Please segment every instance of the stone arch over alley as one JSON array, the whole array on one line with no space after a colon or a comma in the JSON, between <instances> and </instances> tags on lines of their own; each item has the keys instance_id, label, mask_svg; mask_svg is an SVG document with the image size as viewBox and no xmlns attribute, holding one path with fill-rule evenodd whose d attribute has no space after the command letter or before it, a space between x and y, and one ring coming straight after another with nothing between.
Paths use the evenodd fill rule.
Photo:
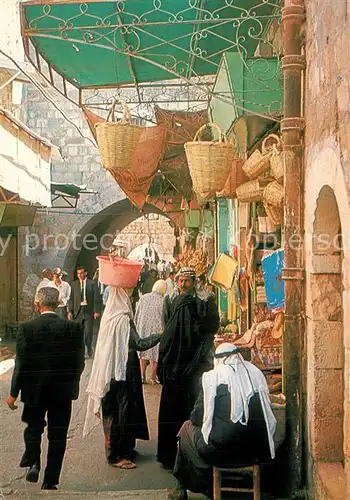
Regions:
<instances>
[{"instance_id":1,"label":"stone arch over alley","mask_svg":"<svg viewBox=\"0 0 350 500\"><path fill-rule=\"evenodd\" d=\"M306 267L307 273L306 306L307 326L307 400L309 448L311 452L309 459L309 474L322 474L322 464L338 464L340 472L344 465L349 475L350 441L350 389L349 385L350 341L349 325L350 311L350 281L346 273L349 267L350 245L348 230L348 222L350 218L350 204L341 161L336 149L327 148L313 155L307 168L306 189L305 226L310 231L306 236Z\"/></svg>"},{"instance_id":2,"label":"stone arch over alley","mask_svg":"<svg viewBox=\"0 0 350 500\"><path fill-rule=\"evenodd\" d=\"M66 255L64 264L64 268L70 277L73 278L75 269L78 265L82 265L86 267L90 276L92 276L97 267L96 255L104 254L111 244L116 234L123 230L121 237L126 242L130 240L130 249L134 248L144 241L144 236L134 234L138 227L132 227L137 225L137 220L144 214L156 214L168 219L164 213L156 207L150 204L146 204L142 213L126 198L109 206L95 215L78 231L79 235L76 241L71 243ZM169 234L173 234L173 229L169 228L169 232L163 228L157 237L169 237ZM128 226L131 226L131 232L127 231ZM168 245L174 244L173 240Z\"/></svg>"}]
</instances>

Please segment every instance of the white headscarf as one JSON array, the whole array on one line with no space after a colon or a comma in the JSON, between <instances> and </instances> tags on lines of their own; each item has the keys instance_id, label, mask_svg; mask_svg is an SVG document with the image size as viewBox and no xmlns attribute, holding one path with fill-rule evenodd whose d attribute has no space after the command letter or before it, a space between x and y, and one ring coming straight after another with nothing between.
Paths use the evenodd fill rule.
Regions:
<instances>
[{"instance_id":1,"label":"white headscarf","mask_svg":"<svg viewBox=\"0 0 350 500\"><path fill-rule=\"evenodd\" d=\"M123 288L110 287L110 291L104 312L102 316L91 374L87 389L88 397L87 411L83 433L84 438L94 427L100 423L101 400L109 390L111 378L113 378L117 381L125 381L129 347L130 327L130 319L133 316L131 303L127 293Z\"/></svg>"},{"instance_id":2,"label":"white headscarf","mask_svg":"<svg viewBox=\"0 0 350 500\"><path fill-rule=\"evenodd\" d=\"M152 292L156 292L163 296L166 294L167 288L167 284L165 280L160 279L155 282L152 289Z\"/></svg>"},{"instance_id":3,"label":"white headscarf","mask_svg":"<svg viewBox=\"0 0 350 500\"><path fill-rule=\"evenodd\" d=\"M271 456L272 460L275 456L275 448L273 438L276 427L276 420L272 411L269 396L269 391L266 380L262 372L253 364L244 360L241 354L237 353L237 347L229 343L223 343L215 350L215 355L224 355L223 357L215 358L214 365L214 369L203 374L202 382L204 397L204 414L202 428L202 434L205 442L208 443L209 438L212 427L212 423L214 412L217 389L221 384L227 384L231 397L231 413L230 418L233 423L239 422L243 425L247 425L249 418L249 403L251 398L255 393L259 394L267 430Z\"/></svg>"}]
</instances>

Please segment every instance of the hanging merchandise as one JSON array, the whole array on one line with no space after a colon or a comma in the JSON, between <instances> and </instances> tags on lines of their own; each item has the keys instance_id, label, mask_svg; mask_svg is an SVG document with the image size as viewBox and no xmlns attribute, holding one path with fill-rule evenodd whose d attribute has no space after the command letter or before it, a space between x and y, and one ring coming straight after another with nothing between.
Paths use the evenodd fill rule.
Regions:
<instances>
[{"instance_id":1,"label":"hanging merchandise","mask_svg":"<svg viewBox=\"0 0 350 500\"><path fill-rule=\"evenodd\" d=\"M271 173L274 178L281 184L283 184L284 178L284 172L285 156L288 152L281 152L282 146L280 137L274 134L269 135L276 139L276 144L273 144L272 149L272 154L270 160Z\"/></svg>"},{"instance_id":2,"label":"hanging merchandise","mask_svg":"<svg viewBox=\"0 0 350 500\"><path fill-rule=\"evenodd\" d=\"M243 169L248 178L252 179L256 179L267 172L270 167L270 159L272 155L272 149L266 146L267 142L270 138L270 135L263 140L262 146L262 153L257 149L253 152L251 156L246 160L243 166Z\"/></svg>"},{"instance_id":3,"label":"hanging merchandise","mask_svg":"<svg viewBox=\"0 0 350 500\"><path fill-rule=\"evenodd\" d=\"M260 233L267 234L275 233L279 228L279 225L275 225L272 220L268 217L265 209L263 205L259 204L257 208L258 224L258 229Z\"/></svg>"},{"instance_id":4,"label":"hanging merchandise","mask_svg":"<svg viewBox=\"0 0 350 500\"><path fill-rule=\"evenodd\" d=\"M284 264L284 250L278 250L267 256L262 259L262 263L268 308L271 311L279 311L284 309L285 302L284 299L284 282L282 279L282 271Z\"/></svg>"},{"instance_id":5,"label":"hanging merchandise","mask_svg":"<svg viewBox=\"0 0 350 500\"><path fill-rule=\"evenodd\" d=\"M272 181L274 182L269 183L264 190L263 195L263 199L266 204L278 207L281 207L283 203L284 194L284 190L283 186L276 181Z\"/></svg>"},{"instance_id":6,"label":"hanging merchandise","mask_svg":"<svg viewBox=\"0 0 350 500\"><path fill-rule=\"evenodd\" d=\"M216 192L223 189L228 178L236 152L234 144L226 139L218 126L212 123L208 123L200 128L195 135L194 140L185 144L185 150L193 184L193 188L196 194L200 199L205 200L214 197ZM202 141L200 139L209 126L217 129L219 134L219 141Z\"/></svg>"},{"instance_id":7,"label":"hanging merchandise","mask_svg":"<svg viewBox=\"0 0 350 500\"><path fill-rule=\"evenodd\" d=\"M248 179L242 168L244 160L240 158L235 158L232 164L231 170L228 178L223 189L217 192L217 198L229 198L233 199L237 197L236 191L238 187L247 182Z\"/></svg>"},{"instance_id":8,"label":"hanging merchandise","mask_svg":"<svg viewBox=\"0 0 350 500\"><path fill-rule=\"evenodd\" d=\"M227 254L221 253L218 257L210 273L209 277L210 283L216 286L222 290L222 291L227 292L233 287L234 281L236 277L238 266L237 260Z\"/></svg>"},{"instance_id":9,"label":"hanging merchandise","mask_svg":"<svg viewBox=\"0 0 350 500\"><path fill-rule=\"evenodd\" d=\"M238 187L237 186L236 194L239 201L246 203L251 203L255 201L261 201L264 189L264 184L260 179L257 179L246 182Z\"/></svg>"},{"instance_id":10,"label":"hanging merchandise","mask_svg":"<svg viewBox=\"0 0 350 500\"><path fill-rule=\"evenodd\" d=\"M275 226L281 226L283 221L283 207L277 207L273 205L267 204L269 203L264 203L264 206L267 216L270 220Z\"/></svg>"},{"instance_id":11,"label":"hanging merchandise","mask_svg":"<svg viewBox=\"0 0 350 500\"><path fill-rule=\"evenodd\" d=\"M106 169L112 171L120 169L126 170L130 168L133 155L136 147L140 139L142 128L131 123L131 117L129 109L125 104L123 108L123 116L121 120L115 122L115 108L118 101L114 101L105 122L96 124L97 143L98 143L102 166Z\"/></svg>"}]
</instances>

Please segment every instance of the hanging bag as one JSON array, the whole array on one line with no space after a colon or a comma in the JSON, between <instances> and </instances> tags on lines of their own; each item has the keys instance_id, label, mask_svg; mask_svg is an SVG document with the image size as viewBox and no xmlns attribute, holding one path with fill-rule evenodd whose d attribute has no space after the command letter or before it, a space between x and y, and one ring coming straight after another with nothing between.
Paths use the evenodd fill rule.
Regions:
<instances>
[{"instance_id":1,"label":"hanging bag","mask_svg":"<svg viewBox=\"0 0 350 500\"><path fill-rule=\"evenodd\" d=\"M123 108L123 116L121 120L117 122L115 120L115 108L118 101L114 101L105 122L95 124L96 129L97 141L102 165L105 169L113 171L120 170L130 170L133 155L140 139L142 128L131 123L131 115L129 109L125 104Z\"/></svg>"}]
</instances>

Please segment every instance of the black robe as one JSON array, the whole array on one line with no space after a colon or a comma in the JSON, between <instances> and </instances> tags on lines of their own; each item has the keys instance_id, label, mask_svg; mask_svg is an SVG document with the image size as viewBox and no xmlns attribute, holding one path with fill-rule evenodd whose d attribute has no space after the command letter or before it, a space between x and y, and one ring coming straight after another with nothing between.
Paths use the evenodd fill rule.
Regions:
<instances>
[{"instance_id":1,"label":"black robe","mask_svg":"<svg viewBox=\"0 0 350 500\"><path fill-rule=\"evenodd\" d=\"M139 357L136 351L144 351L150 349L160 341L161 335L157 334L143 339L139 337L133 322L131 320L130 331L129 349L125 381L116 381L112 379L110 389L103 399L102 404L103 424L104 428L107 459L111 464L122 458L132 459L136 439L149 440L149 435L143 395L141 375Z\"/></svg>"},{"instance_id":2,"label":"black robe","mask_svg":"<svg viewBox=\"0 0 350 500\"><path fill-rule=\"evenodd\" d=\"M182 488L195 492L211 496L212 488L213 466L229 467L251 465L262 462L268 462L271 458L267 430L259 395L254 393L249 403L249 420L246 426L238 422L234 423L230 420L231 398L227 385L222 384L218 387L216 396L212 427L209 437L208 443L205 443L201 430L204 415L203 392L199 396L191 415L191 419L185 423L179 433L179 445L173 474L178 480Z\"/></svg>"},{"instance_id":3,"label":"black robe","mask_svg":"<svg viewBox=\"0 0 350 500\"><path fill-rule=\"evenodd\" d=\"M172 467L175 461L177 446L177 433L184 422L188 419L199 392L201 375L212 368L210 354L213 343L213 337L219 325L219 318L217 309L214 301L203 301L193 296L186 294L175 299L172 305L172 314L166 325L160 344L158 367L158 376L162 386L162 392L159 412L158 427L158 445L157 460L168 467Z\"/></svg>"}]
</instances>

